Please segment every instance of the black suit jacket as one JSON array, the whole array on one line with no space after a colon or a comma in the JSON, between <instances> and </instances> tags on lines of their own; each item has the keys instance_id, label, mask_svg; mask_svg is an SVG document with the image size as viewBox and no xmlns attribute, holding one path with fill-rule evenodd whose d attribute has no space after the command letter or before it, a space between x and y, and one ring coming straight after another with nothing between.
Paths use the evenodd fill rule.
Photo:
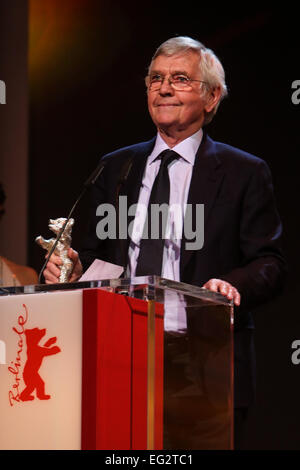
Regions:
<instances>
[{"instance_id":1,"label":"black suit jacket","mask_svg":"<svg viewBox=\"0 0 300 470\"><path fill-rule=\"evenodd\" d=\"M235 406L247 406L253 398L253 346L248 331L254 327L250 310L270 299L281 291L285 276L285 264L281 249L281 222L276 208L270 172L266 163L261 159L233 147L211 140L205 132L196 156L188 197L188 204L204 204L204 246L199 250L186 250L186 240L183 236L181 247L180 274L182 282L200 286L212 278L220 278L229 282L238 289L241 295L241 306L235 310ZM137 202L147 158L150 154L155 142L155 138L148 142L138 144L118 150L104 157L107 161L104 171L93 188L89 232L80 255L84 268L88 267L96 257L117 264L126 266L129 240L99 240L96 236L96 226L99 221L95 211L98 205L105 202L116 205L116 195L127 195L128 206ZM122 179L128 168L128 160L132 163L127 179L122 183Z\"/></svg>"}]
</instances>

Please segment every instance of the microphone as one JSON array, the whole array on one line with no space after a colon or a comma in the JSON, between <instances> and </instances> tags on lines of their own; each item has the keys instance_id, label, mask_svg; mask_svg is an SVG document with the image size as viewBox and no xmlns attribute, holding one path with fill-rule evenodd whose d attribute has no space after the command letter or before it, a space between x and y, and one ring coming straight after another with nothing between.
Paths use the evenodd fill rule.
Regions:
<instances>
[{"instance_id":1,"label":"microphone","mask_svg":"<svg viewBox=\"0 0 300 470\"><path fill-rule=\"evenodd\" d=\"M43 272L47 265L49 260L53 253L65 229L67 224L79 202L80 202L82 198L90 187L95 184L96 181L101 174L108 160L104 159L105 160L101 160L99 164L85 182L83 189L70 211L68 216L64 224L61 229L57 235L55 242L52 247L46 258L44 263L40 271L38 279L38 283L41 284L41 279Z\"/></svg>"},{"instance_id":2,"label":"microphone","mask_svg":"<svg viewBox=\"0 0 300 470\"><path fill-rule=\"evenodd\" d=\"M107 162L106 158L105 160L101 160L98 165L86 181L85 180L84 186L87 189L93 185L94 185L96 181L102 172Z\"/></svg>"}]
</instances>

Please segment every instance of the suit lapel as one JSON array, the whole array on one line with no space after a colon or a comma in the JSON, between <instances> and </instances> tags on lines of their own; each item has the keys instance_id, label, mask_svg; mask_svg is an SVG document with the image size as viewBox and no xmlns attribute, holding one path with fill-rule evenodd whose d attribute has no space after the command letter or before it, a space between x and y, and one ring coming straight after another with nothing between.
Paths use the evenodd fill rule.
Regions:
<instances>
[{"instance_id":1,"label":"suit lapel","mask_svg":"<svg viewBox=\"0 0 300 470\"><path fill-rule=\"evenodd\" d=\"M204 133L202 141L196 155L192 176L188 198L188 204L192 205L192 209L193 231L195 228L196 204L204 204L204 228L205 230L208 219L224 175L221 163L216 153L215 143ZM187 240L183 232L181 246L180 269L181 279L184 271L184 270L191 257L196 252L193 250L186 250L185 246L187 241L188 242L193 240Z\"/></svg>"},{"instance_id":2,"label":"suit lapel","mask_svg":"<svg viewBox=\"0 0 300 470\"><path fill-rule=\"evenodd\" d=\"M134 150L133 163L131 168L126 182L122 187L121 194L127 195L128 201L128 207L133 204L137 203L140 189L142 182L144 171L148 156L149 156L154 146L156 137L151 140L140 146Z\"/></svg>"}]
</instances>

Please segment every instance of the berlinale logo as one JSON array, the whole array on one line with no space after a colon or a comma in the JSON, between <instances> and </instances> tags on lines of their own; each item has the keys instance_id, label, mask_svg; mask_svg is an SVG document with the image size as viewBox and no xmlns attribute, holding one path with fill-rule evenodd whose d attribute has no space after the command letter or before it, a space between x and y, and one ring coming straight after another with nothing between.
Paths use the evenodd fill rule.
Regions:
<instances>
[{"instance_id":1,"label":"berlinale logo","mask_svg":"<svg viewBox=\"0 0 300 470\"><path fill-rule=\"evenodd\" d=\"M0 80L0 104L6 104L6 86L4 81Z\"/></svg>"},{"instance_id":2,"label":"berlinale logo","mask_svg":"<svg viewBox=\"0 0 300 470\"><path fill-rule=\"evenodd\" d=\"M25 304L22 304L26 315L19 315L18 320L18 326L12 328L17 335L17 352L15 361L11 361L11 365L7 368L14 377L14 383L9 393L9 402L12 407L15 402L26 401L30 401L35 399L33 393L35 392L38 399L43 400L47 400L52 397L45 393L45 383L39 374L40 367L45 356L55 355L61 351L58 346L51 346L56 342L57 338L53 337L47 340L42 347L39 343L46 333L46 329L33 328L31 329L25 328L28 318L28 310ZM23 368L23 354L25 339L27 348L27 359ZM20 392L22 377L25 387Z\"/></svg>"}]
</instances>

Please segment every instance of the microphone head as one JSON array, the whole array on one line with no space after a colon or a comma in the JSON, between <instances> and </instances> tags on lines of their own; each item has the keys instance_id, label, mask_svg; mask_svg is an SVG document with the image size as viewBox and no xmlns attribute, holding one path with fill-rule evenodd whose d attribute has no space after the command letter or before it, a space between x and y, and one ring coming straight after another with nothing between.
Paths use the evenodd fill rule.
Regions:
<instances>
[{"instance_id":1,"label":"microphone head","mask_svg":"<svg viewBox=\"0 0 300 470\"><path fill-rule=\"evenodd\" d=\"M101 160L97 167L96 168L89 177L84 184L85 187L88 187L94 184L102 172L107 161L108 160Z\"/></svg>"}]
</instances>

